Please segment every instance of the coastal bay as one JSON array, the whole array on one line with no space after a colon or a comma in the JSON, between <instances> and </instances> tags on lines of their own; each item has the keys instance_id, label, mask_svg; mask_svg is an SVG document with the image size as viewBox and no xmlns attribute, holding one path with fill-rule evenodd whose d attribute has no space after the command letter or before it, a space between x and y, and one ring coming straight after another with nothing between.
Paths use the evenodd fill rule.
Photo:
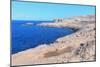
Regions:
<instances>
[{"instance_id":1,"label":"coastal bay","mask_svg":"<svg viewBox=\"0 0 100 67\"><path fill-rule=\"evenodd\" d=\"M95 40L96 34L95 34L96 29L95 24L96 23L95 19L95 15L88 15L84 16L78 16L70 18L61 18L59 22L59 19L55 19L55 22L51 23L40 23L35 25L37 26L50 27L63 28L67 28L78 29L75 33L61 37L57 39L52 43L49 43L49 45L45 44L41 44L41 45L35 48L31 48L24 51L19 52L15 54L13 54L11 60L12 66L17 65L24 65L39 64L56 63L74 62L91 61L95 61ZM25 61L26 60L28 61Z\"/></svg>"},{"instance_id":2,"label":"coastal bay","mask_svg":"<svg viewBox=\"0 0 100 67\"><path fill-rule=\"evenodd\" d=\"M41 45L41 44L45 44L49 45L51 43L55 42L56 39L64 36L69 35L75 32L72 28L63 28L49 27L35 25L41 23L41 22L48 23L50 22L39 21L35 22L37 21L30 21L32 22L26 21L13 21L12 24L12 54L16 54L17 53L28 49L37 47Z\"/></svg>"}]
</instances>

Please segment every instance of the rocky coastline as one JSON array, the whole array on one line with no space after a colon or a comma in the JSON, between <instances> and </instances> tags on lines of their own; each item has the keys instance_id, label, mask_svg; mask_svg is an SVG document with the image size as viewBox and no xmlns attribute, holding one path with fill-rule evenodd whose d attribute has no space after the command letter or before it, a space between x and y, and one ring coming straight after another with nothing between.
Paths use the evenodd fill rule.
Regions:
<instances>
[{"instance_id":1,"label":"rocky coastline","mask_svg":"<svg viewBox=\"0 0 100 67\"><path fill-rule=\"evenodd\" d=\"M63 63L76 62L91 61L95 61L96 55L95 57L96 53L95 49L96 45L96 28L95 26L96 22L95 15L87 15L85 16L78 16L70 18L55 19L55 22L53 23L43 23L37 24L37 26L41 26L54 27L64 28L69 27L75 29L76 29L78 30L74 33L70 35L59 38L53 43L49 44L51 45L42 44L42 45L35 48L32 48L15 54L11 56L11 62L12 66L19 65L25 65L40 64L57 63Z\"/></svg>"}]
</instances>

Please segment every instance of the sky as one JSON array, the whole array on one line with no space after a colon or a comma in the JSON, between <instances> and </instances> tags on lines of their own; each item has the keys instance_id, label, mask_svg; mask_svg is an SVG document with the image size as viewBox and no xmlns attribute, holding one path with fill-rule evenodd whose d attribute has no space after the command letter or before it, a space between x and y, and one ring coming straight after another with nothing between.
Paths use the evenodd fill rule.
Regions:
<instances>
[{"instance_id":1,"label":"sky","mask_svg":"<svg viewBox=\"0 0 100 67\"><path fill-rule=\"evenodd\" d=\"M32 2L26 2L12 1L12 20L52 20L56 18L63 18L75 16L79 16L86 15L95 14L95 6L89 6L83 5L79 5L65 4L60 4L46 3Z\"/></svg>"}]
</instances>

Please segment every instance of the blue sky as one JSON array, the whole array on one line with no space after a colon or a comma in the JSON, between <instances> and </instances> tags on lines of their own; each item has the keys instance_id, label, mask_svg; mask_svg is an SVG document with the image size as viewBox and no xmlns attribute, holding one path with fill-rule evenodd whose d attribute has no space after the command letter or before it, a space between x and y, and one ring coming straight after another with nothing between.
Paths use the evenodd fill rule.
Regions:
<instances>
[{"instance_id":1,"label":"blue sky","mask_svg":"<svg viewBox=\"0 0 100 67\"><path fill-rule=\"evenodd\" d=\"M67 5L63 4L57 4L45 3L41 3L29 2L25 2L13 1L12 4L12 20L51 20L55 18L62 18L76 16L87 15L91 14L95 14L95 7L93 6L87 6L77 5L73 5L65 4Z\"/></svg>"}]
</instances>

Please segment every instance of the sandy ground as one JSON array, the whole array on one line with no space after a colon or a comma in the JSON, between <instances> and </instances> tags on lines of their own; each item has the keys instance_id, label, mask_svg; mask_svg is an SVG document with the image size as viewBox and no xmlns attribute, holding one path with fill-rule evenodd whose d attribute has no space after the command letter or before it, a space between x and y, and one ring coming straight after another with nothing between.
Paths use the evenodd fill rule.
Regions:
<instances>
[{"instance_id":1,"label":"sandy ground","mask_svg":"<svg viewBox=\"0 0 100 67\"><path fill-rule=\"evenodd\" d=\"M12 55L11 58L12 59L11 62L12 66L18 65L22 65L39 64L56 63L74 62L87 61L95 61L95 36L96 38L95 32L96 28L95 27L95 15L89 15L85 16L81 16L69 18L65 18L58 20L60 19L56 19L54 23L45 23L37 24L41 26L54 27L61 27L59 28L65 27L69 27L73 28L78 29L78 31L70 35L65 36L57 39L55 42L50 44L51 45L42 44L42 45L35 48L28 49L26 50Z\"/></svg>"}]
</instances>

